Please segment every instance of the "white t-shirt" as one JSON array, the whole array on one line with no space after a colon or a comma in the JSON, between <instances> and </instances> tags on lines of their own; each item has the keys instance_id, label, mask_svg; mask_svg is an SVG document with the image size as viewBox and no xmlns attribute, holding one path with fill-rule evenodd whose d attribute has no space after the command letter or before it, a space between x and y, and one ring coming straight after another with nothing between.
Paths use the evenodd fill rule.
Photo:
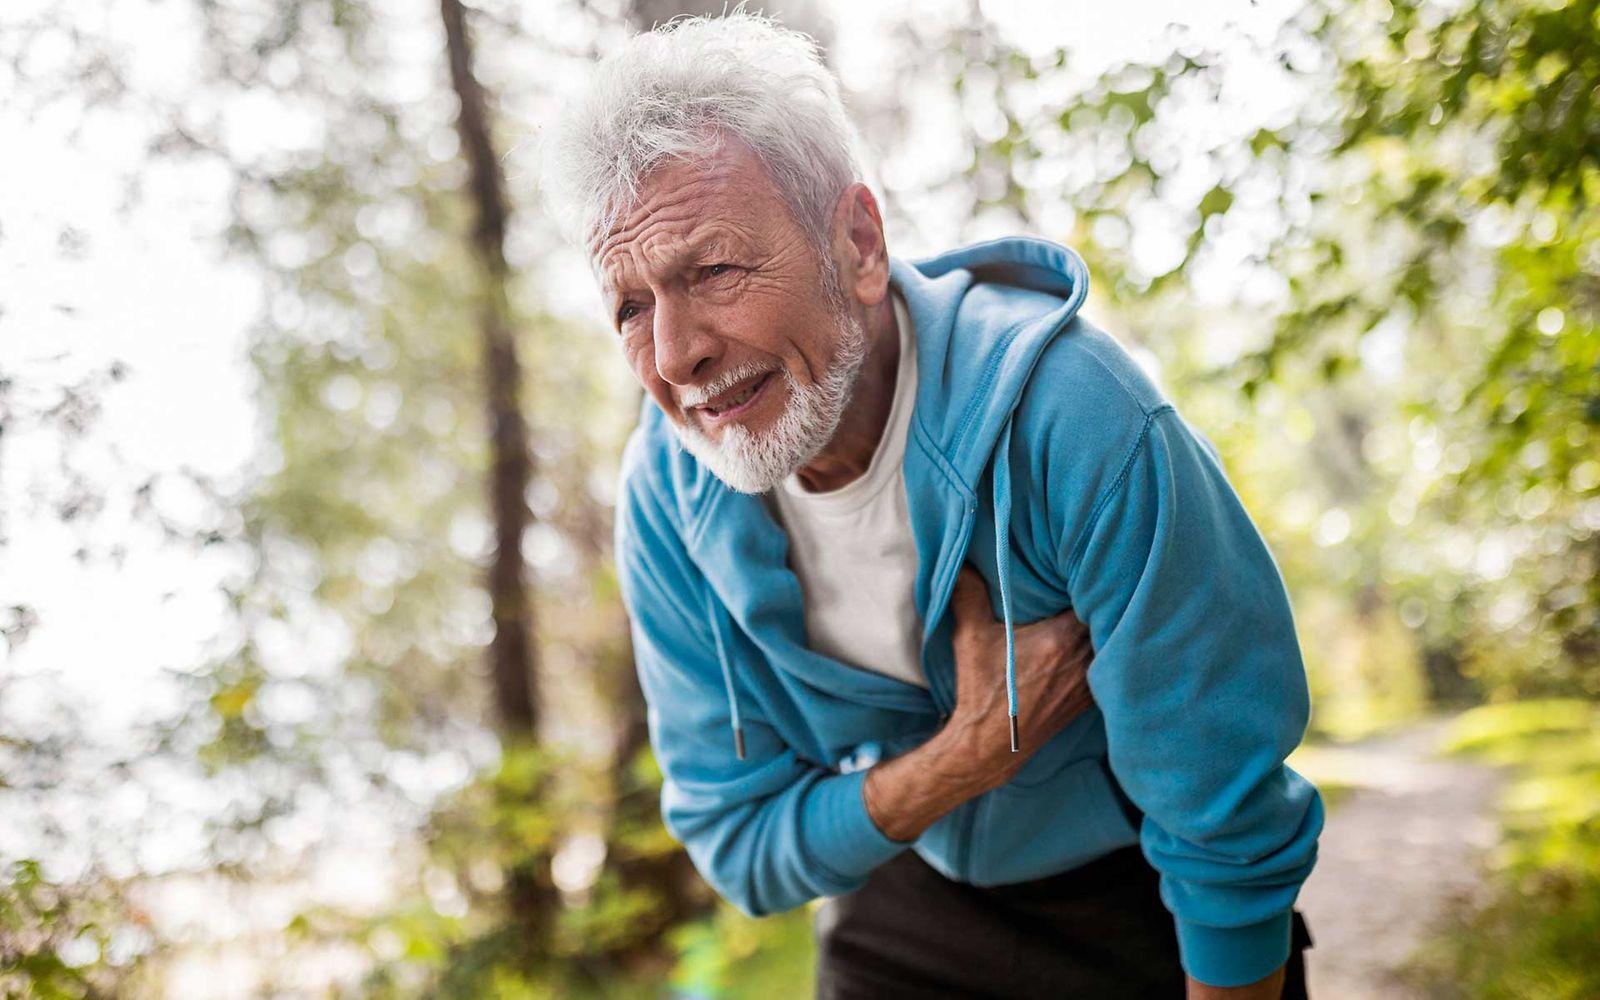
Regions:
<instances>
[{"instance_id":1,"label":"white t-shirt","mask_svg":"<svg viewBox=\"0 0 1600 1000\"><path fill-rule=\"evenodd\" d=\"M837 490L809 493L794 474L770 493L768 505L790 538L789 565L800 581L809 648L836 659L927 688L920 662L922 625L913 600L918 557L909 522L903 461L916 392L916 337L900 294L890 287L899 336L899 353L894 396L882 437L865 473Z\"/></svg>"}]
</instances>

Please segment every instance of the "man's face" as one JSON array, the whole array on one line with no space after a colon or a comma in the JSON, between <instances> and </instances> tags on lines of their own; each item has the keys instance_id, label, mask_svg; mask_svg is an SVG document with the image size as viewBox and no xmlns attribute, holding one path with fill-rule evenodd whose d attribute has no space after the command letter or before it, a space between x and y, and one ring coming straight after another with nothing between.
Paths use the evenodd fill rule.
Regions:
<instances>
[{"instance_id":1,"label":"man's face","mask_svg":"<svg viewBox=\"0 0 1600 1000\"><path fill-rule=\"evenodd\" d=\"M865 327L840 294L826 291L821 263L774 189L760 160L744 144L730 140L715 155L692 162L670 161L647 176L637 205L600 243L595 257L603 292L632 371L672 423L682 443L733 489L764 492L815 456L829 441L849 400L866 351Z\"/></svg>"}]
</instances>

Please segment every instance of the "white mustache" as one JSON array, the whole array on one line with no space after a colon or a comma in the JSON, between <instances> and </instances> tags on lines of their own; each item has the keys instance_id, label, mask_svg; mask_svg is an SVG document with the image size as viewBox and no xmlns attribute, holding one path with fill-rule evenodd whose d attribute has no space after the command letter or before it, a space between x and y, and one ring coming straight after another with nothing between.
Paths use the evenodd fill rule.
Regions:
<instances>
[{"instance_id":1,"label":"white mustache","mask_svg":"<svg viewBox=\"0 0 1600 1000\"><path fill-rule=\"evenodd\" d=\"M771 370L752 362L725 373L706 385L687 387L681 391L679 399L680 406L685 409L699 406L743 381L766 373Z\"/></svg>"}]
</instances>

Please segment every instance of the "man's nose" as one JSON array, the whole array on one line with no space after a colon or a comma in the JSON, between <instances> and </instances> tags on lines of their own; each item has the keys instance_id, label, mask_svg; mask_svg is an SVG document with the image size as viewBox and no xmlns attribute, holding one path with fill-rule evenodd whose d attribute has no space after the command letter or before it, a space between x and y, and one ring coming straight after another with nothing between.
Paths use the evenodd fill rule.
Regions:
<instances>
[{"instance_id":1,"label":"man's nose","mask_svg":"<svg viewBox=\"0 0 1600 1000\"><path fill-rule=\"evenodd\" d=\"M721 349L721 340L703 319L685 306L658 300L654 314L655 363L660 377L670 383L683 386L704 378L714 366Z\"/></svg>"}]
</instances>

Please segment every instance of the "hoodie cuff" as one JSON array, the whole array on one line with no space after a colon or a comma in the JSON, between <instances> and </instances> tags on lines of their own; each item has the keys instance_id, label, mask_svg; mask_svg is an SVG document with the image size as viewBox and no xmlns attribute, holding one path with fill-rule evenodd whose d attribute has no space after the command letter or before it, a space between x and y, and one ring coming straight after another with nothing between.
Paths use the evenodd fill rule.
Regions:
<instances>
[{"instance_id":1,"label":"hoodie cuff","mask_svg":"<svg viewBox=\"0 0 1600 1000\"><path fill-rule=\"evenodd\" d=\"M1204 984L1221 987L1244 986L1263 979L1288 960L1291 940L1291 911L1286 911L1260 922L1240 927L1218 927L1194 923L1180 918L1176 921L1182 967L1188 975Z\"/></svg>"},{"instance_id":2,"label":"hoodie cuff","mask_svg":"<svg viewBox=\"0 0 1600 1000\"><path fill-rule=\"evenodd\" d=\"M816 862L833 874L837 892L853 891L867 874L911 846L910 842L895 841L883 834L872 821L864 802L863 787L869 768L845 774L831 774L819 781L810 796L808 804L810 817L806 825L810 850Z\"/></svg>"}]
</instances>

